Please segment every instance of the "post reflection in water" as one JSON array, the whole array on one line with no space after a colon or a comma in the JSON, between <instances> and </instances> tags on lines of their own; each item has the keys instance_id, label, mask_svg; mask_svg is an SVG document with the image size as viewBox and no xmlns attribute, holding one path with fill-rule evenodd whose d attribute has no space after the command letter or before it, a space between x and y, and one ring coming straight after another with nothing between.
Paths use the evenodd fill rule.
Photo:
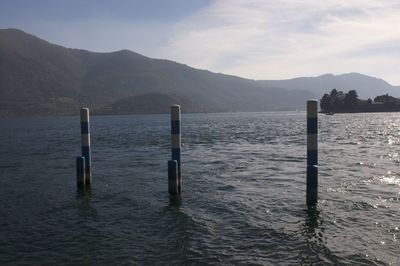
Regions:
<instances>
[{"instance_id":1,"label":"post reflection in water","mask_svg":"<svg viewBox=\"0 0 400 266\"><path fill-rule=\"evenodd\" d=\"M302 256L302 262L306 264L317 261L324 262L328 262L332 263L332 260L334 257L329 249L326 245L326 240L324 221L322 217L320 216L320 212L317 208L317 206L310 206L304 211L306 212L305 221L302 228L302 234L305 238L307 245L307 249L306 256Z\"/></svg>"},{"instance_id":2,"label":"post reflection in water","mask_svg":"<svg viewBox=\"0 0 400 266\"><path fill-rule=\"evenodd\" d=\"M179 209L180 208L182 204L182 200L180 194L174 194L169 196L169 207L175 208Z\"/></svg>"},{"instance_id":3,"label":"post reflection in water","mask_svg":"<svg viewBox=\"0 0 400 266\"><path fill-rule=\"evenodd\" d=\"M323 228L319 226L321 226L323 222L323 221L320 217L320 212L315 205L307 208L306 213L307 214L306 219L304 225L304 233L306 237L310 240L316 239L318 242L322 241L323 233Z\"/></svg>"},{"instance_id":4,"label":"post reflection in water","mask_svg":"<svg viewBox=\"0 0 400 266\"><path fill-rule=\"evenodd\" d=\"M91 197L92 197L92 192L90 187L78 187L76 190L76 199L79 200L84 200L88 202L89 202Z\"/></svg>"},{"instance_id":5,"label":"post reflection in water","mask_svg":"<svg viewBox=\"0 0 400 266\"><path fill-rule=\"evenodd\" d=\"M97 217L97 211L92 205L91 201L93 194L92 196L92 191L90 187L84 187L82 188L78 188L76 191L77 209L80 217L84 218L84 219Z\"/></svg>"}]
</instances>

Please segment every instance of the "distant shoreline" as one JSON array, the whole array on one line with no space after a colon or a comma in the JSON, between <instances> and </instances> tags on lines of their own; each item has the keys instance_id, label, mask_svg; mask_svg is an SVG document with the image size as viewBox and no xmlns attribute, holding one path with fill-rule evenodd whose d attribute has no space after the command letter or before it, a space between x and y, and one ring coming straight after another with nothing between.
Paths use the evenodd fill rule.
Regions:
<instances>
[{"instance_id":1,"label":"distant shoreline","mask_svg":"<svg viewBox=\"0 0 400 266\"><path fill-rule=\"evenodd\" d=\"M370 110L334 110L336 111L331 110L325 111L327 110L322 110L318 113L325 114L330 114L347 113L381 113L396 112L400 112L400 109L394 110L386 109L388 110L378 110L372 109Z\"/></svg>"},{"instance_id":2,"label":"distant shoreline","mask_svg":"<svg viewBox=\"0 0 400 266\"><path fill-rule=\"evenodd\" d=\"M373 101L370 97L368 100L363 100L358 98L358 94L356 90L351 90L346 93L334 89L329 93L325 93L320 101L320 105L321 109L320 113L332 114L337 113L365 113L388 112L400 112L400 99L387 94L378 96L376 96Z\"/></svg>"}]
</instances>

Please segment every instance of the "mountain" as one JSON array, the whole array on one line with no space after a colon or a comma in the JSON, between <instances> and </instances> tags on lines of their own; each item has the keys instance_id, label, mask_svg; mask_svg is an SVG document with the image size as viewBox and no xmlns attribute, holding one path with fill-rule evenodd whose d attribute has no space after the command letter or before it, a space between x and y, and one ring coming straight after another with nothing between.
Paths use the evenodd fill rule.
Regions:
<instances>
[{"instance_id":1,"label":"mountain","mask_svg":"<svg viewBox=\"0 0 400 266\"><path fill-rule=\"evenodd\" d=\"M196 110L200 111L199 106L187 99L181 99L175 95L171 95L160 93L154 92L156 93L149 93L143 94L136 96L127 97L117 101L110 105L105 106L95 111L96 114L142 114L163 113L170 108L171 105L176 104L183 105L186 109L191 110Z\"/></svg>"},{"instance_id":2,"label":"mountain","mask_svg":"<svg viewBox=\"0 0 400 266\"><path fill-rule=\"evenodd\" d=\"M82 79L84 68L80 61L76 57L71 54L69 50L57 45L53 45L21 31L12 29L8 30L0 30L0 115L15 114L36 114L45 113L52 109L56 114L57 112L72 111L71 107L76 107L77 103L75 99L80 89L80 80Z\"/></svg>"},{"instance_id":3,"label":"mountain","mask_svg":"<svg viewBox=\"0 0 400 266\"><path fill-rule=\"evenodd\" d=\"M195 69L185 65L170 61L149 58L127 50L108 53L96 53L78 49L70 49L47 42L17 29L0 30L0 115L55 115L76 114L81 106L86 106L98 113L168 113L170 103L182 103L182 111L189 112L256 111L281 110L291 110L304 108L306 99L315 97L311 92L303 89L293 91L265 85L257 81Z\"/></svg>"},{"instance_id":4,"label":"mountain","mask_svg":"<svg viewBox=\"0 0 400 266\"><path fill-rule=\"evenodd\" d=\"M310 90L320 98L321 98L324 93L328 93L335 88L346 92L355 88L361 98L365 99L370 98L374 99L374 97L388 93L388 94L396 97L400 97L400 86L394 86L381 79L376 78L357 73L349 73L347 74L337 75L327 74L316 77L302 77L285 80L264 80L259 82L267 86L271 86L283 88L291 90L304 89Z\"/></svg>"}]
</instances>

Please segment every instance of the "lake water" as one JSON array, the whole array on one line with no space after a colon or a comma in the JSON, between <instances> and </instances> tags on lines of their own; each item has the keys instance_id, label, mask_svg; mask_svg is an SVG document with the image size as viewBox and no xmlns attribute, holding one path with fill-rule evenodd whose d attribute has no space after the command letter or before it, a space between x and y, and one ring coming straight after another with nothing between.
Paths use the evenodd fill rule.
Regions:
<instances>
[{"instance_id":1,"label":"lake water","mask_svg":"<svg viewBox=\"0 0 400 266\"><path fill-rule=\"evenodd\" d=\"M230 264L263 265L332 264L399 264L400 190L400 114L394 113L320 115L319 188L319 201L316 209L307 209L305 201L306 139L305 113L279 113L182 114L182 161L183 191L180 198L170 200L167 190L167 161L170 157L169 115L96 116L91 118L93 183L89 192L76 190L75 157L80 154L80 123L78 117L23 118L0 119L0 265L100 265Z\"/></svg>"}]
</instances>

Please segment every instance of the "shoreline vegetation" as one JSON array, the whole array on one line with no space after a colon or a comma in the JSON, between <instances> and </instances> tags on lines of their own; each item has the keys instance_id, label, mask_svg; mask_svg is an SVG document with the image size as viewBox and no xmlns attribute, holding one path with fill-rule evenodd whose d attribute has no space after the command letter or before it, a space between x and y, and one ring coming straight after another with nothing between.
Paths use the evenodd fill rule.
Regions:
<instances>
[{"instance_id":1,"label":"shoreline vegetation","mask_svg":"<svg viewBox=\"0 0 400 266\"><path fill-rule=\"evenodd\" d=\"M356 90L351 90L346 93L342 91L334 89L329 94L325 93L320 101L320 106L321 108L320 113L330 114L339 113L351 113L374 112L400 112L400 98L396 98L387 94L383 95L377 96L372 100L371 98L364 100L358 98L358 94Z\"/></svg>"}]
</instances>

